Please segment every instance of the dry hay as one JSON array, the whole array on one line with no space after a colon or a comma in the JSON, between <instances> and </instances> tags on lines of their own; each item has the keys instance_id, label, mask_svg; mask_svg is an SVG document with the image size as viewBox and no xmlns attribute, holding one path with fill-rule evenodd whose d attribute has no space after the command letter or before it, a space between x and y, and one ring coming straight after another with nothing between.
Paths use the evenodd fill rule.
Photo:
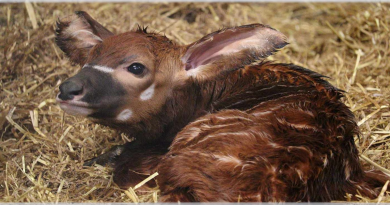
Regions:
<instances>
[{"instance_id":1,"label":"dry hay","mask_svg":"<svg viewBox=\"0 0 390 205\"><path fill-rule=\"evenodd\" d=\"M113 202L156 201L158 194L158 188L142 193L132 189L122 191L113 183L111 169L99 166L91 167L82 167L83 161L103 152L113 145L124 143L128 140L125 136L107 128L91 123L87 120L64 114L55 103L54 99L61 82L78 71L80 67L73 67L54 43L53 25L57 17L67 15L76 10L85 10L115 33L126 31L135 28L137 24L149 26L150 30L162 33L183 44L191 42L210 32L225 26L239 25L258 22L270 25L286 34L291 44L270 58L279 62L291 62L311 69L331 77L330 82L347 92L345 102L353 111L357 117L362 133L361 139L356 141L362 154L361 158L367 169L378 167L388 172L390 168L390 120L389 97L390 65L389 54L390 4L319 4L307 3L295 4L181 3L73 4L33 4L2 4L0 8L0 51L1 66L0 121L1 134L0 145L0 197L2 202L41 202L45 201L80 202L109 201ZM362 197L363 202L390 201L390 197L384 196L371 201Z\"/></svg>"}]
</instances>

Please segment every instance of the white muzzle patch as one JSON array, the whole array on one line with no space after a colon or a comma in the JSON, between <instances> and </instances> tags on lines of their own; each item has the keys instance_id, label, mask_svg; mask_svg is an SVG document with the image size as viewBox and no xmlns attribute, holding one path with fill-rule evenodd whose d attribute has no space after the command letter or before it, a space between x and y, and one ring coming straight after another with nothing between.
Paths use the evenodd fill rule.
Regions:
<instances>
[{"instance_id":1,"label":"white muzzle patch","mask_svg":"<svg viewBox=\"0 0 390 205\"><path fill-rule=\"evenodd\" d=\"M128 109L124 109L116 118L117 120L122 121L127 121L131 117L133 113L132 110Z\"/></svg>"}]
</instances>

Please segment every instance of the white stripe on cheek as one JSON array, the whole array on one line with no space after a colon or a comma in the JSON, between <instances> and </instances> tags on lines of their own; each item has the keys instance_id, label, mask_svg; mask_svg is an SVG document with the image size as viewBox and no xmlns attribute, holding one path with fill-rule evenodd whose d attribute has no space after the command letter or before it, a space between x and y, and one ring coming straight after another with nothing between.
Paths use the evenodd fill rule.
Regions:
<instances>
[{"instance_id":1,"label":"white stripe on cheek","mask_svg":"<svg viewBox=\"0 0 390 205\"><path fill-rule=\"evenodd\" d=\"M125 121L129 119L130 119L131 115L132 117L133 112L129 109L126 109L124 110L115 118L120 121Z\"/></svg>"},{"instance_id":2,"label":"white stripe on cheek","mask_svg":"<svg viewBox=\"0 0 390 205\"><path fill-rule=\"evenodd\" d=\"M145 91L141 93L140 98L143 102L144 101L151 99L153 97L155 89L155 85L154 83L149 87L145 90Z\"/></svg>"},{"instance_id":3,"label":"white stripe on cheek","mask_svg":"<svg viewBox=\"0 0 390 205\"><path fill-rule=\"evenodd\" d=\"M98 65L93 65L91 66L87 64L83 66L83 68L85 67L89 67L89 66L95 69L105 73L110 73L114 71L114 69L110 67Z\"/></svg>"}]
</instances>

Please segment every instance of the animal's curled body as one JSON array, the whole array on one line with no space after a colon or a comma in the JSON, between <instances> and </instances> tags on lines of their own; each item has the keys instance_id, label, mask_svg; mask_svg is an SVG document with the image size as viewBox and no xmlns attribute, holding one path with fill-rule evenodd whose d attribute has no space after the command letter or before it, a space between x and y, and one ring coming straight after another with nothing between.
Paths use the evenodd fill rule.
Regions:
<instances>
[{"instance_id":1,"label":"animal's curled body","mask_svg":"<svg viewBox=\"0 0 390 205\"><path fill-rule=\"evenodd\" d=\"M265 62L265 57L285 45L284 36L271 28L258 24L232 28L212 33L193 44L183 47L177 46L165 37L140 30L115 36L82 11L73 17L58 23L57 43L73 62L84 65L82 71L62 85L59 100L65 111L83 113L100 123L119 129L136 138L135 142L127 143L115 162L114 180L120 187L128 187L136 184L148 174L159 172L157 182L161 190L161 201L325 201L345 199L346 193L358 193L373 198L377 196L383 185L390 177L378 171L364 171L359 162L354 137L360 134L352 112L340 100L342 92L325 81L323 76L296 65ZM133 84L117 74L122 65L135 76ZM148 73L140 75L136 69L146 68ZM110 86L93 85L97 79ZM130 99L128 95L140 97ZM145 84L139 79L146 79ZM152 180L148 185L155 185ZM262 61L253 64L257 59Z\"/></svg>"}]
</instances>

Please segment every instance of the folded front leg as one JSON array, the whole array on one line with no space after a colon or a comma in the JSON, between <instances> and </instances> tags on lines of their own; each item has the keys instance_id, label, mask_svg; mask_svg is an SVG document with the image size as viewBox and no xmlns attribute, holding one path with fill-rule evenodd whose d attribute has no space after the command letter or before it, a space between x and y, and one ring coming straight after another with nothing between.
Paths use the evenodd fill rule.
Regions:
<instances>
[{"instance_id":1,"label":"folded front leg","mask_svg":"<svg viewBox=\"0 0 390 205\"><path fill-rule=\"evenodd\" d=\"M117 159L115 164L114 177L114 182L120 187L126 189L134 186L146 178L150 175L156 172L156 168L158 165L162 157L167 153L170 142L164 142L156 141L158 142L148 143L140 142L134 141L136 142L128 143L126 144L121 155ZM156 185L155 181L152 180L143 186L146 187L155 187Z\"/></svg>"},{"instance_id":2,"label":"folded front leg","mask_svg":"<svg viewBox=\"0 0 390 205\"><path fill-rule=\"evenodd\" d=\"M111 167L113 167L117 158L123 151L125 147L125 145L116 145L118 146L114 146L109 150L107 152L96 157L86 161L83 165L84 166L91 166L95 164L98 164L104 166L108 165Z\"/></svg>"}]
</instances>

